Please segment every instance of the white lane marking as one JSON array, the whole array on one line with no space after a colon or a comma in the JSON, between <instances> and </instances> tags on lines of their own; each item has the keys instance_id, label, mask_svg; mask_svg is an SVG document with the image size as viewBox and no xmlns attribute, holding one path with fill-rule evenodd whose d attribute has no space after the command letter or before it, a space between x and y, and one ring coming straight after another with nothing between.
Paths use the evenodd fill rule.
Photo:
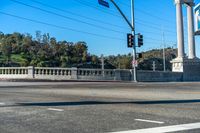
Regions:
<instances>
[{"instance_id":1,"label":"white lane marking","mask_svg":"<svg viewBox=\"0 0 200 133\"><path fill-rule=\"evenodd\" d=\"M46 109L52 111L57 111L61 112L65 110L62 109L50 108Z\"/></svg>"},{"instance_id":2,"label":"white lane marking","mask_svg":"<svg viewBox=\"0 0 200 133\"><path fill-rule=\"evenodd\" d=\"M0 101L0 106L5 105L5 103L1 103Z\"/></svg>"},{"instance_id":3,"label":"white lane marking","mask_svg":"<svg viewBox=\"0 0 200 133\"><path fill-rule=\"evenodd\" d=\"M168 126L160 127L150 128L144 129L132 130L128 131L114 132L112 133L164 133L169 132L182 131L196 129L200 129L200 123L192 123L188 124L176 125Z\"/></svg>"},{"instance_id":4,"label":"white lane marking","mask_svg":"<svg viewBox=\"0 0 200 133\"><path fill-rule=\"evenodd\" d=\"M151 123L164 124L164 122L158 121L149 120L141 119L135 119L135 121L147 122Z\"/></svg>"}]
</instances>

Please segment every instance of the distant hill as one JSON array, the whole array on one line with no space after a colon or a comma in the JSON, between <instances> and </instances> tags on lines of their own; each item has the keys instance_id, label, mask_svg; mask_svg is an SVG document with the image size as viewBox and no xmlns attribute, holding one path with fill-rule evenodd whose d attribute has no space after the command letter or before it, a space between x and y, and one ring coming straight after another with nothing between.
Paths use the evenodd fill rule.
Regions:
<instances>
[{"instance_id":1,"label":"distant hill","mask_svg":"<svg viewBox=\"0 0 200 133\"><path fill-rule=\"evenodd\" d=\"M139 60L139 64L138 69L141 70L150 70L154 69L151 67L154 65L152 65L155 60L156 70L161 70L159 71L163 70L163 49L152 49L154 50L147 51L142 53L143 57L140 59ZM172 68L172 64L169 62L173 59L176 58L177 54L177 49L170 48L166 48L165 50L166 66L166 70L171 70Z\"/></svg>"},{"instance_id":2,"label":"distant hill","mask_svg":"<svg viewBox=\"0 0 200 133\"><path fill-rule=\"evenodd\" d=\"M160 70L159 71L163 70L163 49L154 49L149 51L143 52L142 53L143 58L138 59L138 70L153 70L152 65L154 60L156 65L156 70ZM122 69L131 69L132 67L131 63L132 61L132 55L130 54L126 55L124 55L110 56L106 57L107 62L111 63L111 64L117 68ZM177 53L177 49L174 49L169 47L165 49L166 65L166 70L171 70L172 68L172 64L169 62L173 59L176 58Z\"/></svg>"}]
</instances>

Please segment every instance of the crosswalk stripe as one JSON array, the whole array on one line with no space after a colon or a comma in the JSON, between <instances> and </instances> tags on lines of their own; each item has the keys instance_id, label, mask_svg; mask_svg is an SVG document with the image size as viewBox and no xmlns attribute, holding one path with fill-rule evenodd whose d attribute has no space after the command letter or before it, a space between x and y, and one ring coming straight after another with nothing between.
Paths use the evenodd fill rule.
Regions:
<instances>
[{"instance_id":1,"label":"crosswalk stripe","mask_svg":"<svg viewBox=\"0 0 200 133\"><path fill-rule=\"evenodd\" d=\"M127 131L113 132L114 133L165 133L169 132L182 131L196 129L200 129L200 123L192 123L188 124L175 125L169 126L159 127L151 128L143 129L133 130Z\"/></svg>"}]
</instances>

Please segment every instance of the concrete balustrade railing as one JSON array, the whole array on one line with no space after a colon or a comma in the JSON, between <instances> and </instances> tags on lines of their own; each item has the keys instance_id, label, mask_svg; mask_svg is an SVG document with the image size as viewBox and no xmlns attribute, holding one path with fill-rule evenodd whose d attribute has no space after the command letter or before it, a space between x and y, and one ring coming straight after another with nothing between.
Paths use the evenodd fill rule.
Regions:
<instances>
[{"instance_id":1,"label":"concrete balustrade railing","mask_svg":"<svg viewBox=\"0 0 200 133\"><path fill-rule=\"evenodd\" d=\"M59 80L100 80L129 81L133 81L133 72L134 71L125 69L126 70L118 69L104 69L106 70L98 69L92 69L72 68L60 68L40 67L34 67L30 66L28 67L0 67L0 79L38 79ZM137 73L137 80L140 81L152 81L150 82L159 81L200 81L200 75L197 71L197 74L193 74L180 72L167 72L155 71L157 72L149 71L144 71L138 70Z\"/></svg>"},{"instance_id":2,"label":"concrete balustrade railing","mask_svg":"<svg viewBox=\"0 0 200 133\"><path fill-rule=\"evenodd\" d=\"M58 68L40 67L34 67L31 66L27 67L1 67L0 70L0 78L11 79L42 79L61 80L78 80L76 79L85 80L112 80L116 79L115 76L115 70L108 69L104 70L100 69L86 69L68 68Z\"/></svg>"},{"instance_id":3,"label":"concrete balustrade railing","mask_svg":"<svg viewBox=\"0 0 200 133\"><path fill-rule=\"evenodd\" d=\"M101 70L103 69L77 69L77 77L78 79L87 80L114 80L115 78L115 70L109 69Z\"/></svg>"},{"instance_id":4,"label":"concrete balustrade railing","mask_svg":"<svg viewBox=\"0 0 200 133\"><path fill-rule=\"evenodd\" d=\"M36 67L32 69L35 69L33 70L34 74L33 78L40 79L49 79L56 80L60 80L64 79L67 80L71 79L72 69L70 68L56 68L40 67Z\"/></svg>"},{"instance_id":5,"label":"concrete balustrade railing","mask_svg":"<svg viewBox=\"0 0 200 133\"><path fill-rule=\"evenodd\" d=\"M0 67L0 76L1 80L3 78L28 78L29 74L28 76L28 67Z\"/></svg>"}]
</instances>

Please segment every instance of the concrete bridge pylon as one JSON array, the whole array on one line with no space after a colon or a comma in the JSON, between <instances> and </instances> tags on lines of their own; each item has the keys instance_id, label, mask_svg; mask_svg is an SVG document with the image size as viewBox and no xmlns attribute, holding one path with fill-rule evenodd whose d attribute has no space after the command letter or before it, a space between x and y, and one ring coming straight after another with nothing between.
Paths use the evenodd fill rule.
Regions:
<instances>
[{"instance_id":1,"label":"concrete bridge pylon","mask_svg":"<svg viewBox=\"0 0 200 133\"><path fill-rule=\"evenodd\" d=\"M194 22L194 17L193 8L195 5L194 0L174 0L174 1L176 8L176 15L177 33L177 43L178 53L177 58L176 58L171 61L172 65L172 71L177 72L189 72L193 69L191 68L195 68L195 72L197 69L200 73L200 61L196 56L195 41ZM184 38L183 13L183 5L185 5L187 9L187 17L188 43L188 58L185 53L184 42Z\"/></svg>"}]
</instances>

